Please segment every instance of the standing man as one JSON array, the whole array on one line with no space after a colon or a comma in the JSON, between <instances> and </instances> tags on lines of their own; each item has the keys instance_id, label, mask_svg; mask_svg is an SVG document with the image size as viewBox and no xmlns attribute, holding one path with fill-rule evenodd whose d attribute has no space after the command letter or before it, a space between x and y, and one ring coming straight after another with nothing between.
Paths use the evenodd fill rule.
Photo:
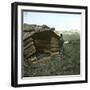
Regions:
<instances>
[{"instance_id":1,"label":"standing man","mask_svg":"<svg viewBox=\"0 0 90 90\"><path fill-rule=\"evenodd\" d=\"M63 34L60 34L59 44L60 48L59 53L62 58L64 55L64 43Z\"/></svg>"}]
</instances>

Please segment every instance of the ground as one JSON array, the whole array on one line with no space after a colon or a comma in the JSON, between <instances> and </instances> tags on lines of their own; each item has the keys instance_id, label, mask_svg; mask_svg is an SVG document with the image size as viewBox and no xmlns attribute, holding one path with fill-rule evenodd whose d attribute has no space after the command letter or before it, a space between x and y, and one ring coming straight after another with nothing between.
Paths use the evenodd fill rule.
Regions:
<instances>
[{"instance_id":1,"label":"ground","mask_svg":"<svg viewBox=\"0 0 90 90\"><path fill-rule=\"evenodd\" d=\"M61 56L58 54L50 56L34 62L30 63L26 63L26 65L24 62L24 77L40 76L48 76L63 75L76 75L80 74L80 39L76 39L78 40L70 40L69 43L65 44L64 45L64 55L62 59Z\"/></svg>"}]
</instances>

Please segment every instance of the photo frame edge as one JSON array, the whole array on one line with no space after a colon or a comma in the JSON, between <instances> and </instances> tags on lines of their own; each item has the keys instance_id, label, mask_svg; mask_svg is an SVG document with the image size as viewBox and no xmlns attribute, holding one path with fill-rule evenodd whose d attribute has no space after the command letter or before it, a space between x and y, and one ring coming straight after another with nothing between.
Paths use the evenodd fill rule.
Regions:
<instances>
[{"instance_id":1,"label":"photo frame edge","mask_svg":"<svg viewBox=\"0 0 90 90\"><path fill-rule=\"evenodd\" d=\"M88 25L88 7L86 6L77 6L63 5L49 4L35 3L29 3L19 2L15 2L11 4L11 86L16 87L31 86L35 86L50 85L54 85L63 84L67 84L82 83L87 83L88 81L88 64L87 66L88 62L88 57L87 59L88 53L88 44L87 46L88 42L87 39L88 41L88 27L87 29ZM30 5L35 5L33 6L38 5L38 6L42 4L42 6L45 5L45 6L49 5L50 7L50 5L55 7L56 6L58 7L63 6L61 7L65 6L65 8L69 7L70 8L75 8L84 9L86 13L84 14L86 15L85 18L85 24L86 22L85 29L86 29L85 32L85 38L86 42L85 47L86 51L85 49L85 57L86 61L85 66L86 73L85 76L85 80L76 81L72 81L58 82L41 83L27 84L19 84L17 83L18 79L17 72L18 72L18 68L17 64L18 60L17 61L18 52L17 54L18 47L17 42L18 38L17 29L18 25L17 23L18 19L17 12L18 14L17 7L17 6L22 5L27 5L25 6Z\"/></svg>"}]
</instances>

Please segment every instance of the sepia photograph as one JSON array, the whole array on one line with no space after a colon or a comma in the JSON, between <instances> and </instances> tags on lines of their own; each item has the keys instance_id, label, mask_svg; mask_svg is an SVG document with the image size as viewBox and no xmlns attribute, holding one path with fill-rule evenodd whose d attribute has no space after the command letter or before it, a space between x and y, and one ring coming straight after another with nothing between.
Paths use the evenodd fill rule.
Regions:
<instances>
[{"instance_id":1,"label":"sepia photograph","mask_svg":"<svg viewBox=\"0 0 90 90\"><path fill-rule=\"evenodd\" d=\"M28 11L22 11L23 25L22 30L22 42L23 46L22 47L23 51L23 55L22 72L22 77L28 77L43 76L68 75L80 75L80 41L81 23L81 13L73 13L57 12L59 13L51 12L51 13L40 11L42 12Z\"/></svg>"}]
</instances>

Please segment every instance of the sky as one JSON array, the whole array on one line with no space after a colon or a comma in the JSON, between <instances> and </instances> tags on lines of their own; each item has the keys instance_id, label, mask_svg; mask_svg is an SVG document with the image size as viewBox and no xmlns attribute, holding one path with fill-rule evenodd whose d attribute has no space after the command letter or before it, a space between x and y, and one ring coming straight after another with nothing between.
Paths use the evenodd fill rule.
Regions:
<instances>
[{"instance_id":1,"label":"sky","mask_svg":"<svg viewBox=\"0 0 90 90\"><path fill-rule=\"evenodd\" d=\"M81 30L81 14L72 14L58 13L53 13L39 12L24 11L23 14L23 23L32 24L43 25L44 24L50 27L54 27L55 29L55 30L59 31L59 30L63 31L66 30L64 31L68 30L66 31L71 30Z\"/></svg>"}]
</instances>

